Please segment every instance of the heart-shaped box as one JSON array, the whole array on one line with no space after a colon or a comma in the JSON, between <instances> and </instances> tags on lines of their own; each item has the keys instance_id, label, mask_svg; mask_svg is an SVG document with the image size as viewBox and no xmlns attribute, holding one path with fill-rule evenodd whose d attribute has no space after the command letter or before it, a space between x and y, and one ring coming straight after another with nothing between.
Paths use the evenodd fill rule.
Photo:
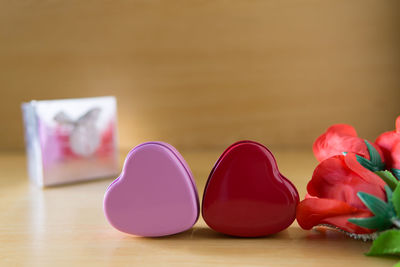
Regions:
<instances>
[{"instance_id":1,"label":"heart-shaped box","mask_svg":"<svg viewBox=\"0 0 400 267\"><path fill-rule=\"evenodd\" d=\"M121 175L111 183L105 194L104 201L104 210L106 218L112 226L122 232L134 235L150 237L172 235L190 229L198 219L199 213L199 200L193 175L184 159L174 147L166 143L160 142L148 142L139 145L130 151L126 158Z\"/></svg>"},{"instance_id":2,"label":"heart-shaped box","mask_svg":"<svg viewBox=\"0 0 400 267\"><path fill-rule=\"evenodd\" d=\"M299 201L298 193L294 185L279 172L274 155L264 146L254 141L240 141L227 148L216 162L210 174L203 194L202 215L205 221L212 229L225 234L244 237L253 237L269 235L283 230L292 224L296 215L296 208Z\"/></svg>"}]
</instances>

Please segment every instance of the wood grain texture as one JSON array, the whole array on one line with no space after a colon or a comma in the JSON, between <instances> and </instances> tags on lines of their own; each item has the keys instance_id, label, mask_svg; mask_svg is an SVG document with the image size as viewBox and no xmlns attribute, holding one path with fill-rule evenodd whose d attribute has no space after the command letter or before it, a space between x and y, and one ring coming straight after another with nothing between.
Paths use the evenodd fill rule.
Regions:
<instances>
[{"instance_id":1,"label":"wood grain texture","mask_svg":"<svg viewBox=\"0 0 400 267\"><path fill-rule=\"evenodd\" d=\"M31 185L27 181L24 165L25 159L22 154L0 154L0 186L1 190L0 213L0 266L176 266L325 266L329 267L346 266L393 266L396 262L396 258L376 258L363 255L369 248L372 243L353 240L335 232L322 233L300 229L296 223L283 232L264 238L234 238L219 234L208 228L201 218L191 230L173 236L161 238L143 238L125 235L112 228L106 221L102 209L103 195L111 179L79 184L49 188L42 190ZM316 163L310 151L294 151L276 150L275 153L281 172L291 179L297 187L301 196L305 195L305 186ZM182 155L186 158L193 172L201 196L210 168L222 151L183 151Z\"/></svg>"},{"instance_id":2,"label":"wood grain texture","mask_svg":"<svg viewBox=\"0 0 400 267\"><path fill-rule=\"evenodd\" d=\"M35 99L46 99L108 95L116 95L119 102L120 145L127 148L146 140L163 140L174 144L179 148L204 148L223 147L236 140L246 138L281 147L308 146L331 123L342 122L354 124L362 136L373 139L382 131L393 129L394 119L400 112L400 36L398 32L400 24L400 1L364 0L227 1L221 0L173 1L110 1L106 0L88 1L4 1L0 2L0 120L2 124L0 135L0 149L23 148L20 102Z\"/></svg>"}]
</instances>

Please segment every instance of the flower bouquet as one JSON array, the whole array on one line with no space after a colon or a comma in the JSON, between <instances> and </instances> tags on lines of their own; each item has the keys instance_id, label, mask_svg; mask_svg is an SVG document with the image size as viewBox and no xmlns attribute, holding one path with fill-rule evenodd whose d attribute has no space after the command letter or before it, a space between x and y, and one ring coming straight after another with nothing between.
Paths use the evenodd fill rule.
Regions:
<instances>
[{"instance_id":1,"label":"flower bouquet","mask_svg":"<svg viewBox=\"0 0 400 267\"><path fill-rule=\"evenodd\" d=\"M344 124L337 124L328 128L326 132L317 138L313 146L313 152L319 162L307 186L307 194L297 207L297 220L302 229L321 228L326 228L338 230L356 239L369 240L374 240L370 250L366 255L387 255L400 256L400 121L400 115L396 121L396 130L381 134L374 143L359 137L352 126Z\"/></svg>"}]
</instances>

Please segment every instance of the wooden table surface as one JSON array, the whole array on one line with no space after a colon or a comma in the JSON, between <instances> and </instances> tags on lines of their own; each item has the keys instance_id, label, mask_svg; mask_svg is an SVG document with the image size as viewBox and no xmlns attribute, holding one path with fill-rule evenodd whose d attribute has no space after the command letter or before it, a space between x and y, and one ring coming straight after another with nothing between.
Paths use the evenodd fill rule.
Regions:
<instances>
[{"instance_id":1,"label":"wooden table surface","mask_svg":"<svg viewBox=\"0 0 400 267\"><path fill-rule=\"evenodd\" d=\"M334 232L322 233L315 231L304 231L295 223L285 231L272 236L261 238L234 238L217 233L207 227L201 218L191 230L173 236L160 238L144 238L125 235L115 230L106 222L102 209L103 194L111 179L43 189L30 185L27 178L24 153L0 153L0 193L0 266L75 266L79 265L114 266L173 266L188 265L193 266L216 265L239 266L358 266L393 266L397 261L393 258L378 258L363 256L371 244L360 241L356 241ZM281 171L295 183L302 197L305 193L305 186L316 163L310 151L290 151L280 150L275 152ZM193 170L201 196L210 169L221 151L183 151L183 155Z\"/></svg>"}]
</instances>

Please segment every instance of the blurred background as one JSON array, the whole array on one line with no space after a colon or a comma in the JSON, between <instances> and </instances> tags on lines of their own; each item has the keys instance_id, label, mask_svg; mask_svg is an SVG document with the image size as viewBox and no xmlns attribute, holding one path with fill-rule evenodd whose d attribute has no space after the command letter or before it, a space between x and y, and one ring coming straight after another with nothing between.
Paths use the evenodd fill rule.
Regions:
<instances>
[{"instance_id":1,"label":"blurred background","mask_svg":"<svg viewBox=\"0 0 400 267\"><path fill-rule=\"evenodd\" d=\"M285 149L310 148L313 140L332 123L348 123L354 125L361 136L374 140L380 132L393 129L396 116L400 114L400 0L305 0L281 1L277 0L231 1L220 0L186 1L155 1L151 0L113 1L100 0L94 1L6 1L1 1L0 16L0 142L0 151L22 150L24 146L20 104L24 101L50 99L116 95L118 102L120 147L128 149L146 140L164 140L181 149L221 149L239 139L255 139L269 146Z\"/></svg>"}]
</instances>

